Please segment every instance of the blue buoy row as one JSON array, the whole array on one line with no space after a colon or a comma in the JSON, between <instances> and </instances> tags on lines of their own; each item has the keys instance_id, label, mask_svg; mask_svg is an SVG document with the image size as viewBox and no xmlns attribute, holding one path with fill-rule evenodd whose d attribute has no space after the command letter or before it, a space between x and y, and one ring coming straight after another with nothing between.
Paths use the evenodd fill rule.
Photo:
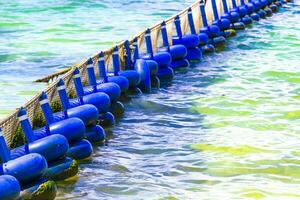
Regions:
<instances>
[{"instance_id":1,"label":"blue buoy row","mask_svg":"<svg viewBox=\"0 0 300 200\"><path fill-rule=\"evenodd\" d=\"M132 44L128 41L124 41L124 62L120 63L120 57L119 47L114 47L112 55L113 72L107 72L103 52L98 53L97 58L87 60L87 66L88 86L82 82L79 68L75 68L73 72L73 80L77 97L72 99L69 98L64 81L60 79L57 84L57 91L62 107L62 111L53 114L46 92L42 92L39 98L40 108L46 122L46 126L33 130L24 107L19 109L18 116L26 141L25 145L9 150L0 129L0 156L2 163L0 167L0 199L13 199L20 198L23 194L29 195L37 193L47 181L54 181L66 179L76 175L78 171L76 160L88 159L93 153L92 144L102 143L106 136L104 127L115 125L115 118L124 115L124 106L119 100L122 95L128 93L140 94L144 92L150 93L153 87L160 87L161 82L167 82L172 80L176 69L189 67L191 62L197 62L201 61L203 53L212 52L225 45L226 38L235 33L231 29L239 30L256 21L271 15L285 2L278 0L253 0L246 3L241 0L241 5L237 5L236 0L232 0L233 8L229 11L226 0L222 0L224 14L219 16L215 0L211 0L214 17L212 24L208 24L203 1L200 1L200 9L203 25L197 32L194 23L192 8L188 9L188 19L190 34L183 35L180 16L175 17L174 22L176 29L176 36L172 36L172 46L169 42L166 23L162 21L160 30L163 43L157 50L153 48L150 28L145 31L146 53L140 53L137 42L139 38L135 38ZM52 186L46 192L48 197L55 197L56 187ZM99 71L99 77L95 72L95 66ZM43 199L42 196L36 199Z\"/></svg>"}]
</instances>

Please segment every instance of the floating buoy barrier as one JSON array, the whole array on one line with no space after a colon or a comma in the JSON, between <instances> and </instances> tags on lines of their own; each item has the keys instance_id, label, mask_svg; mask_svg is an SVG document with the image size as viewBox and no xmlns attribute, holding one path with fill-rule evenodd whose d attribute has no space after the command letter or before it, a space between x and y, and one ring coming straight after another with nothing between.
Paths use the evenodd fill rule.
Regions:
<instances>
[{"instance_id":1,"label":"floating buoy barrier","mask_svg":"<svg viewBox=\"0 0 300 200\"><path fill-rule=\"evenodd\" d=\"M13 199L17 196L22 197L26 196L29 197L35 196L40 200L43 195L47 195L55 197L57 190L55 183L52 181L48 181L44 179L48 169L47 161L42 155L35 153L29 153L14 159L12 159L10 151L7 146L4 137L0 128L0 156L2 164L0 164L0 197L3 197L3 199ZM46 190L43 189L45 185L52 185Z\"/></svg>"},{"instance_id":2,"label":"floating buoy barrier","mask_svg":"<svg viewBox=\"0 0 300 200\"><path fill-rule=\"evenodd\" d=\"M204 53L214 52L223 48L226 43L226 39L235 35L241 30L248 28L257 21L274 15L285 2L281 0L212 0L205 2L201 0L178 14L144 31L138 35L117 45L106 51L101 51L79 64L61 73L50 76L46 79L54 79L53 83L43 92L0 124L0 199L54 199L57 191L56 185L54 181L63 180L74 176L78 173L79 167L77 160L85 159L91 157L93 150L92 143L96 144L105 141L106 135L104 128L115 125L115 118L124 115L125 108L121 100L128 97L149 93L155 88L159 88L161 83L169 83L174 77L174 71L181 68L188 69L190 62L200 62ZM35 123L36 112L40 121ZM19 141L21 136L24 136L25 140ZM5 130L3 137L1 129ZM55 110L52 105L56 105ZM145 48L141 47L145 44Z\"/></svg>"},{"instance_id":3,"label":"floating buoy barrier","mask_svg":"<svg viewBox=\"0 0 300 200\"><path fill-rule=\"evenodd\" d=\"M170 66L171 68L176 69L189 67L190 65L189 61L186 59L187 53L188 55L187 49L184 45L180 44L175 44L171 46L169 44L168 39L168 35L165 22L164 21L161 25L161 31L163 43L163 46L157 50L160 52L168 52L171 56L171 61L172 59Z\"/></svg>"},{"instance_id":4,"label":"floating buoy barrier","mask_svg":"<svg viewBox=\"0 0 300 200\"><path fill-rule=\"evenodd\" d=\"M104 121L106 122L105 125L110 126L114 124L115 123L115 119L112 113L107 112L109 109L110 101L108 96L106 95L105 94L103 99L103 94L99 93L95 93L72 99L69 99L64 81L60 78L57 84L57 89L59 96L63 109L64 110L69 110L70 113L72 117L75 117L75 115L83 121L87 127L87 129L89 128L93 128L94 122L95 119L98 122L99 119L101 121L100 125ZM82 113L83 104L84 105L88 105L89 109L90 107L90 112L86 112L84 108ZM95 114L91 106L91 105L95 107L97 110L97 114ZM67 113L60 114L64 116L68 115L68 113ZM57 117L56 114L55 117Z\"/></svg>"},{"instance_id":5,"label":"floating buoy barrier","mask_svg":"<svg viewBox=\"0 0 300 200\"><path fill-rule=\"evenodd\" d=\"M239 6L237 6L237 4L235 0L232 0L233 6L233 10L232 8L231 12L236 12L238 13L240 17L240 21L246 25L246 26L252 24L253 22L252 18L249 16L248 15L248 11L246 5L245 7L245 3L244 0L241 0L241 5Z\"/></svg>"},{"instance_id":6,"label":"floating buoy barrier","mask_svg":"<svg viewBox=\"0 0 300 200\"><path fill-rule=\"evenodd\" d=\"M93 105L91 104L83 104L73 108L70 106L70 102L68 97L64 83L62 79L60 79L58 83L57 88L62 106L63 110L63 111L56 113L53 114L54 118L55 121L59 121L70 118L77 118L81 119L84 123L86 127L85 139L86 139L93 143L98 142L102 142L105 138L105 132L103 128L99 125L97 125L97 123L99 119L99 112L97 108Z\"/></svg>"},{"instance_id":7,"label":"floating buoy barrier","mask_svg":"<svg viewBox=\"0 0 300 200\"><path fill-rule=\"evenodd\" d=\"M199 33L200 34L205 34L207 35L209 39L207 43L212 45L215 47L223 47L225 44L226 38L224 37L229 37L229 34L225 34L224 30L221 31L218 25L208 25L206 13L203 1L201 1L199 6L203 25L204 26L200 28ZM210 52L210 50L207 50L203 49L203 52ZM194 24L191 19L190 22L190 24ZM213 51L215 50L213 47ZM228 27L229 29L229 26Z\"/></svg>"},{"instance_id":8,"label":"floating buoy barrier","mask_svg":"<svg viewBox=\"0 0 300 200\"><path fill-rule=\"evenodd\" d=\"M20 193L21 190L20 185L18 181L15 177L8 175L1 175L0 178L0 199L4 199L2 200L9 199L16 199L19 197Z\"/></svg>"},{"instance_id":9,"label":"floating buoy barrier","mask_svg":"<svg viewBox=\"0 0 300 200\"><path fill-rule=\"evenodd\" d=\"M144 59L148 67L150 75L151 88L159 88L160 86L160 79L159 79L157 74L158 74L159 67L157 62L155 60L151 59ZM134 48L133 55L133 63L135 63L139 58L140 60L140 55L139 51L137 38L135 38L133 44L133 50ZM127 43L127 48L125 45L126 51L126 55L131 56L130 50L130 46L129 48ZM136 67L135 64L134 66ZM171 78L170 76L169 78ZM126 42L125 43L126 45Z\"/></svg>"},{"instance_id":10,"label":"floating buoy barrier","mask_svg":"<svg viewBox=\"0 0 300 200\"><path fill-rule=\"evenodd\" d=\"M69 160L65 158L67 153L69 149L69 144L67 139L62 135L57 134L49 135L39 139L35 136L30 123L27 116L26 111L23 107L19 111L19 117L20 123L28 144L26 144L11 150L11 158L15 159L30 153L37 153L43 156L47 160L48 168L45 177L52 180L63 180L71 177L76 175L79 169L70 166L77 161L70 159ZM60 163L59 166L52 163ZM59 177L60 179L56 178Z\"/></svg>"},{"instance_id":11,"label":"floating buoy barrier","mask_svg":"<svg viewBox=\"0 0 300 200\"><path fill-rule=\"evenodd\" d=\"M174 72L172 68L170 66L172 59L171 55L167 52L156 52L156 54L153 50L152 40L151 37L151 33L150 29L147 29L144 36L145 38L147 52L148 53L139 55L139 58L147 60L155 61L156 62L158 66L158 70L156 76L159 78L160 82L163 81L168 81L172 80L174 76Z\"/></svg>"},{"instance_id":12,"label":"floating buoy barrier","mask_svg":"<svg viewBox=\"0 0 300 200\"><path fill-rule=\"evenodd\" d=\"M96 92L101 91L105 93L109 96L111 102L115 103L116 102L117 102L121 95L122 91L125 92L128 90L129 86L129 82L123 77L117 77L116 79L110 78L107 75L105 67L104 54L103 52L100 52L98 56L98 71L99 69L100 78L96 79L95 71L94 70L93 65L92 67L93 61L89 59L87 71L88 71L88 75L89 83L93 88L95 93ZM92 91L90 87L88 92Z\"/></svg>"},{"instance_id":13,"label":"floating buoy barrier","mask_svg":"<svg viewBox=\"0 0 300 200\"><path fill-rule=\"evenodd\" d=\"M127 79L129 86L128 90L129 89L134 90L138 93L142 93L141 92L138 87L139 83L140 85L141 78L139 73L135 70L127 70L121 71L120 61L119 54L119 48L116 46L114 49L112 57L113 57L113 63L114 73L114 77L118 77L119 76Z\"/></svg>"},{"instance_id":14,"label":"floating buoy barrier","mask_svg":"<svg viewBox=\"0 0 300 200\"><path fill-rule=\"evenodd\" d=\"M130 88L134 90L135 90L136 93L147 92L147 93L151 92L152 87L151 84L151 71L153 67L151 64L149 65L147 61L138 58L138 54L134 54L132 55L129 42L127 39L124 44L125 52L126 56L125 57L125 65L124 67L125 69L123 73L128 72L129 74L127 75L123 74L126 78L128 75L128 79L130 83ZM156 65L155 66L157 71L158 66ZM134 52L136 47L137 46L134 46ZM119 62L119 55L118 58L117 62ZM133 81L130 81L130 79L133 79ZM135 89L139 87L139 90ZM131 78L129 79L129 77L133 77ZM134 56L137 55L137 57Z\"/></svg>"},{"instance_id":15,"label":"floating buoy barrier","mask_svg":"<svg viewBox=\"0 0 300 200\"><path fill-rule=\"evenodd\" d=\"M47 170L47 164L46 160L42 155L35 153L29 153L26 155L21 156L17 158L13 159L11 157L10 151L7 146L4 139L3 135L0 135L0 154L2 163L1 166L0 175L11 175L15 177L21 183L27 183L33 180L41 179L46 172ZM1 129L0 132L2 134Z\"/></svg>"},{"instance_id":16,"label":"floating buoy barrier","mask_svg":"<svg viewBox=\"0 0 300 200\"><path fill-rule=\"evenodd\" d=\"M81 98L86 98L90 97L89 95L93 94L97 94L98 97L96 106L93 101L89 103L95 105L101 113L105 113L109 111L115 115L120 116L124 113L124 105L118 100L121 94L122 88L121 90L122 85L127 85L124 87L129 87L129 83L127 79L122 76L118 76L117 78L113 79L119 83L109 82L99 82L95 79L94 70L91 66L88 69L88 74L90 86L86 86L84 87L81 80L80 71L77 67L74 71L74 83L77 95ZM99 60L99 71L102 70L101 72L104 77L104 81L109 81L106 73L104 61L103 62ZM88 66L89 65L93 64L89 58ZM100 65L104 65L104 72L102 66Z\"/></svg>"},{"instance_id":17,"label":"floating buoy barrier","mask_svg":"<svg viewBox=\"0 0 300 200\"><path fill-rule=\"evenodd\" d=\"M193 34L185 35L182 34L182 30L180 18L178 15L175 18L174 22L175 24L177 35L172 37L172 41L174 45L178 45L179 44L184 45L187 49L187 54L186 59L190 61L191 62L197 62L201 61L202 57L202 52L198 47L198 46L200 43L200 38L196 35Z\"/></svg>"},{"instance_id":18,"label":"floating buoy barrier","mask_svg":"<svg viewBox=\"0 0 300 200\"><path fill-rule=\"evenodd\" d=\"M44 116L46 120L46 126L33 131L33 134L36 139L40 139L50 135L56 135L56 134L64 136L68 140L69 144L69 148L67 152L68 156L77 160L84 159L90 157L92 153L92 146L87 140L83 139L86 131L85 125L84 125L83 121L78 118L70 118L59 121L55 121L46 93L42 91L42 94L39 99L41 108ZM21 124L28 124L22 126L23 130L25 129L31 129L29 121L25 117L25 120L21 121ZM26 112L23 108L19 113L19 118L22 118L22 116L26 116Z\"/></svg>"},{"instance_id":19,"label":"floating buoy barrier","mask_svg":"<svg viewBox=\"0 0 300 200\"><path fill-rule=\"evenodd\" d=\"M204 53L214 52L215 50L215 48L213 44L209 44L209 38L208 34L203 32L199 31L198 35L197 33L193 17L192 9L190 7L188 10L188 21L191 34L194 35L198 36L199 40L199 44L198 45L199 47L202 51ZM225 42L225 37L224 40ZM220 45L219 43L218 45Z\"/></svg>"}]
</instances>

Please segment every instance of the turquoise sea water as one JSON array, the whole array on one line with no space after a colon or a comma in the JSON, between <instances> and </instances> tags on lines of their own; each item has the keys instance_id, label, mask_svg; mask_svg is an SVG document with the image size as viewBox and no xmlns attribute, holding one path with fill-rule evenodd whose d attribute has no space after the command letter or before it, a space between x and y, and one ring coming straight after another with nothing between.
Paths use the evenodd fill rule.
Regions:
<instances>
[{"instance_id":1,"label":"turquoise sea water","mask_svg":"<svg viewBox=\"0 0 300 200\"><path fill-rule=\"evenodd\" d=\"M187 6L191 4L194 0L162 0L108 1L74 0L52 1L30 0L22 1L14 0L10 1L0 0L0 86L1 90L0 99L0 119L4 118L16 108L21 106L34 95L37 91L41 91L45 86L44 84L33 84L32 82L37 79L79 62L95 53L110 47L114 44L126 39L152 25L176 13Z\"/></svg>"},{"instance_id":2,"label":"turquoise sea water","mask_svg":"<svg viewBox=\"0 0 300 200\"><path fill-rule=\"evenodd\" d=\"M202 62L191 66L188 70L178 71L172 83L148 94L142 95L125 102L126 110L124 117L119 120L116 126L107 131L108 139L106 144L95 148L94 157L89 161L82 162L78 177L59 183L58 199L178 199L287 199L300 199L300 193L300 85L299 59L300 35L300 6L296 4L271 17L254 24L245 31L239 32L237 37L229 40L224 51L205 56ZM124 35L108 34L118 32L116 28L99 34L108 39L96 41L115 41L111 37L121 40L150 24L172 14L189 2L159 1L134 1L134 5L144 11L131 10L131 15L143 16L144 20L131 20L123 15L129 4L106 2L110 10L100 11L92 6L86 8L86 18L72 10L69 18L64 17L65 24L74 17L79 25L74 32L73 40L90 35L89 31L77 33L80 29L86 30L88 25L81 17L86 19L101 16L105 19L104 13L119 13L118 24L126 24ZM45 55L39 64L58 62L54 67L48 68L37 64L25 67L34 75L25 76L24 71L17 76L20 65L12 64L20 61L2 61L16 71L10 75L11 79L17 77L28 84L22 88L18 82L14 83L18 88L11 87L8 93L12 91L26 92L20 99L28 95L30 80L41 74L57 70L63 63L67 65L75 62L106 45L71 41L64 43L60 39L57 45L46 41L40 48L60 51L54 55ZM74 46L86 45L87 50ZM43 87L36 85L32 91ZM69 32L63 26L61 32ZM112 25L114 20L107 18ZM14 102L8 103L15 107ZM7 36L12 33L2 33ZM37 32L36 37L42 37ZM31 50L38 51L39 47ZM78 9L85 9L78 5ZM58 22L56 18L52 23ZM74 61L68 63L69 59ZM34 37L30 37L33 42Z\"/></svg>"}]
</instances>

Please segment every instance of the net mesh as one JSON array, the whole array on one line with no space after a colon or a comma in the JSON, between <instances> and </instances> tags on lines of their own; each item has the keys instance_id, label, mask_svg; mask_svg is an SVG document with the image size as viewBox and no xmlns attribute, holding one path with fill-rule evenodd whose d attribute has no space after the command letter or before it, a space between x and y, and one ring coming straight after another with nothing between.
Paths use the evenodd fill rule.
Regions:
<instances>
[{"instance_id":1,"label":"net mesh","mask_svg":"<svg viewBox=\"0 0 300 200\"><path fill-rule=\"evenodd\" d=\"M74 93L73 76L73 72L76 66L80 69L83 82L86 83L87 81L87 76L86 72L88 59L82 62L75 65L69 69L67 69L60 73L56 73L55 75L50 78L49 84L45 90L48 96L50 102L57 101L58 97L56 87L58 80L58 78L62 78L64 80L68 93ZM175 15L165 20L168 33L169 44L172 45L172 35L176 35L176 30L174 24L174 18L179 14L181 21L182 33L186 34L190 32L189 28L188 17L188 9L191 8L192 10L195 26L197 33L198 33L200 28L203 26L200 9L200 1L197 1L187 8ZM10 147L13 140L17 130L20 125L17 117L18 109L5 119L0 122L0 126L3 130L3 134L8 145ZM41 93L39 93L24 105L27 111L28 117L31 123L33 122L33 119L36 112L40 111L40 107L38 99ZM162 45L161 33L160 32L161 26L161 22L156 24L150 28L153 47L154 53L156 49ZM134 40L138 38L138 44L140 52L145 52L145 30L132 37L129 41L130 44L133 44ZM105 56L105 60L107 71L112 71L112 57L113 47L104 51ZM205 3L205 9L207 18L209 25L213 20L214 18L211 0L207 0ZM124 66L125 53L124 42L117 45L119 48L119 53L121 65ZM218 11L219 16L225 12L223 7L222 0L216 0ZM96 65L98 60L98 52L91 57ZM226 0L229 9L232 8L232 0ZM98 67L95 66L96 75L99 75ZM237 0L237 5L240 5L240 1Z\"/></svg>"}]
</instances>

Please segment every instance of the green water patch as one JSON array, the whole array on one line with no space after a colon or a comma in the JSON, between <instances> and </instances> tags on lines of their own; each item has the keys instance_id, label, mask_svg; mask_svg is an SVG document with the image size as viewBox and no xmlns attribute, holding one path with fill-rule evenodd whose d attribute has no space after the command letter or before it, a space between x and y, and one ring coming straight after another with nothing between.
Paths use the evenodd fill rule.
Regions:
<instances>
[{"instance_id":1,"label":"green water patch","mask_svg":"<svg viewBox=\"0 0 300 200\"><path fill-rule=\"evenodd\" d=\"M211 128L220 128L224 127L233 126L242 128L246 128L258 131L283 131L287 129L288 125L289 124L281 123L277 123L265 120L246 120L248 119L243 120L239 120L239 121L235 119L236 120L222 120L210 123L211 122L206 122L206 127Z\"/></svg>"},{"instance_id":2,"label":"green water patch","mask_svg":"<svg viewBox=\"0 0 300 200\"><path fill-rule=\"evenodd\" d=\"M240 156L244 156L250 154L269 153L277 153L278 151L273 150L269 150L251 146L247 145L228 146L220 146L209 144L193 144L189 146L191 147L190 148L194 150L208 152L222 153Z\"/></svg>"},{"instance_id":3,"label":"green water patch","mask_svg":"<svg viewBox=\"0 0 300 200\"><path fill-rule=\"evenodd\" d=\"M254 188L250 188L252 189L246 188L248 189L243 189L240 196L243 198L252 199L264 199L270 197L281 197L282 199L289 198L294 198L298 199L300 198L300 194L285 192L282 193L273 191L267 191L262 189Z\"/></svg>"},{"instance_id":4,"label":"green water patch","mask_svg":"<svg viewBox=\"0 0 300 200\"><path fill-rule=\"evenodd\" d=\"M79 43L87 41L90 41L86 39L79 39L63 38L50 38L46 40L47 42L56 43Z\"/></svg>"},{"instance_id":5,"label":"green water patch","mask_svg":"<svg viewBox=\"0 0 300 200\"><path fill-rule=\"evenodd\" d=\"M207 115L213 115L226 117L229 116L251 116L253 113L249 111L234 109L223 108L215 107L206 107L196 106L192 108L191 107L192 111L197 112L200 114Z\"/></svg>"},{"instance_id":6,"label":"green water patch","mask_svg":"<svg viewBox=\"0 0 300 200\"><path fill-rule=\"evenodd\" d=\"M255 174L259 176L272 175L276 175L283 176L291 178L290 182L292 183L295 181L300 181L300 160L292 159L281 159L277 160L260 160L244 163L233 161L222 160L215 162L205 162L206 169L202 168L202 172L203 172L211 176L220 177L228 177Z\"/></svg>"},{"instance_id":7,"label":"green water patch","mask_svg":"<svg viewBox=\"0 0 300 200\"><path fill-rule=\"evenodd\" d=\"M300 73L295 72L291 72L275 71L267 71L263 73L263 75L268 77L280 80L282 80L292 83L299 83L300 81Z\"/></svg>"},{"instance_id":8,"label":"green water patch","mask_svg":"<svg viewBox=\"0 0 300 200\"><path fill-rule=\"evenodd\" d=\"M12 53L8 54L0 54L0 62L11 62L16 60L20 58L20 55L15 53Z\"/></svg>"},{"instance_id":9,"label":"green water patch","mask_svg":"<svg viewBox=\"0 0 300 200\"><path fill-rule=\"evenodd\" d=\"M300 110L296 110L294 111L286 112L283 116L283 118L292 120L295 119L299 119L300 117Z\"/></svg>"},{"instance_id":10,"label":"green water patch","mask_svg":"<svg viewBox=\"0 0 300 200\"><path fill-rule=\"evenodd\" d=\"M240 196L244 198L257 199L264 199L266 197L266 193L265 195L264 191L257 189L244 189L241 193L241 195Z\"/></svg>"},{"instance_id":11,"label":"green water patch","mask_svg":"<svg viewBox=\"0 0 300 200\"><path fill-rule=\"evenodd\" d=\"M31 24L26 22L0 22L0 27L5 28L14 27L18 27L31 26Z\"/></svg>"}]
</instances>

